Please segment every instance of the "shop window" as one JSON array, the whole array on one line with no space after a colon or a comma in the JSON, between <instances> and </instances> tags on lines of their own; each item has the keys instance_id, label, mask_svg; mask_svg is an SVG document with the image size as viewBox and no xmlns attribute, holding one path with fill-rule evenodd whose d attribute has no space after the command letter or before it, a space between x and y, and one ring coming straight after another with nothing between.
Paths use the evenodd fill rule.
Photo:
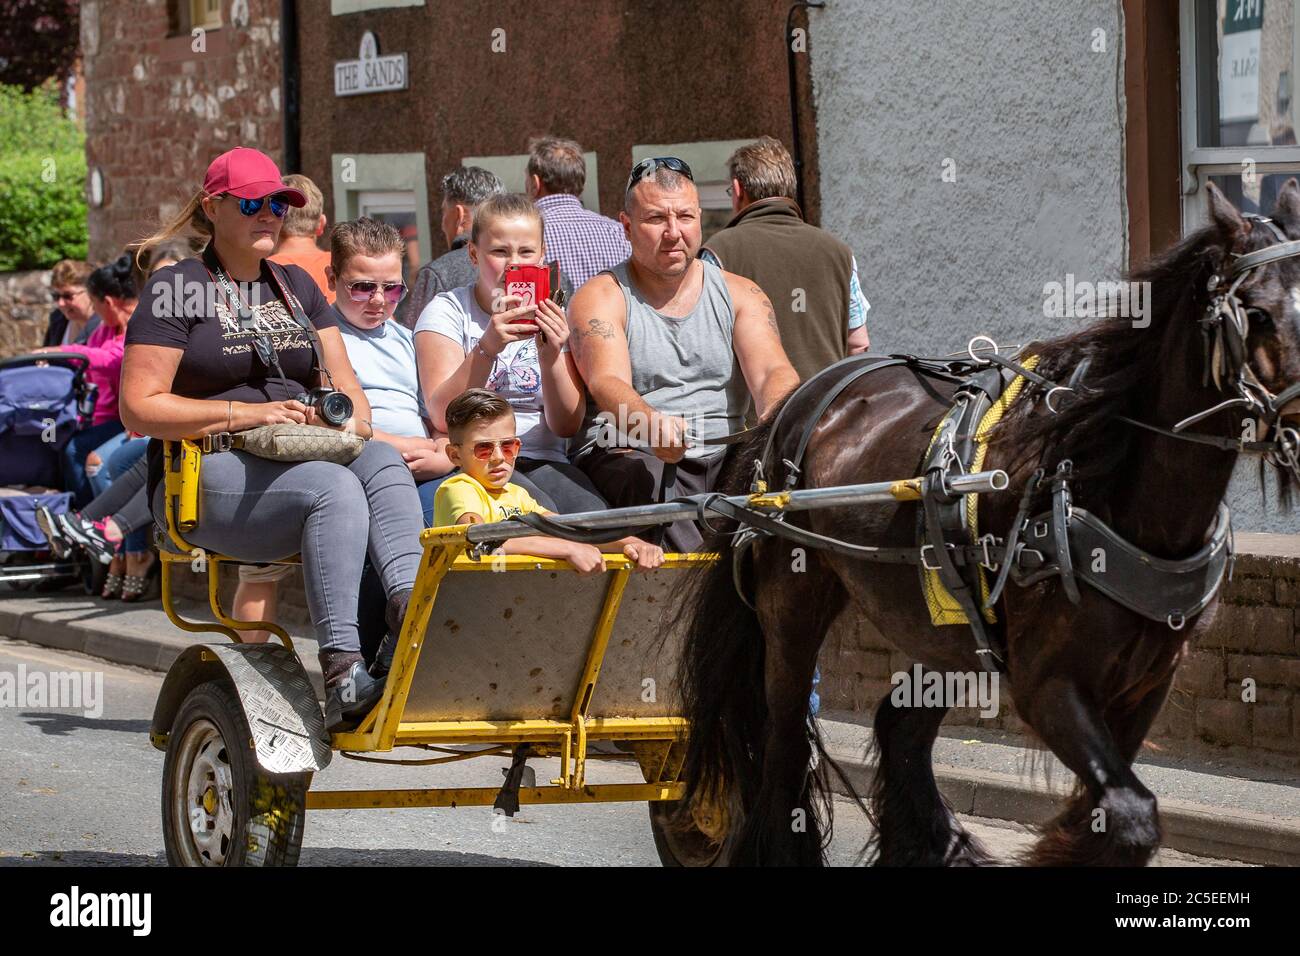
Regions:
<instances>
[{"instance_id":1,"label":"shop window","mask_svg":"<svg viewBox=\"0 0 1300 956\"><path fill-rule=\"evenodd\" d=\"M1286 178L1300 174L1300 154L1295 127L1294 82L1300 71L1297 0L1182 0L1181 23L1184 170L1184 230L1188 233L1206 221L1203 191L1206 182L1213 181L1242 211L1267 213Z\"/></svg>"},{"instance_id":2,"label":"shop window","mask_svg":"<svg viewBox=\"0 0 1300 956\"><path fill-rule=\"evenodd\" d=\"M705 242L728 223L733 216L729 192L730 178L727 161L734 151L753 140L730 140L667 144L634 145L627 169L644 158L672 156L684 160L691 168L700 198L702 238Z\"/></svg>"},{"instance_id":3,"label":"shop window","mask_svg":"<svg viewBox=\"0 0 1300 956\"><path fill-rule=\"evenodd\" d=\"M407 253L403 268L404 277L409 286L419 267L431 258L430 210L425 173L424 153L401 153L397 154L334 154L332 158L332 180L334 203L334 223L365 216L389 223L398 229L406 241Z\"/></svg>"},{"instance_id":4,"label":"shop window","mask_svg":"<svg viewBox=\"0 0 1300 956\"><path fill-rule=\"evenodd\" d=\"M409 285L415 272L424 261L419 240L416 210L416 198L413 190L403 191L362 191L357 196L357 215L384 222L397 228L406 242L406 260L403 265L404 278Z\"/></svg>"}]
</instances>

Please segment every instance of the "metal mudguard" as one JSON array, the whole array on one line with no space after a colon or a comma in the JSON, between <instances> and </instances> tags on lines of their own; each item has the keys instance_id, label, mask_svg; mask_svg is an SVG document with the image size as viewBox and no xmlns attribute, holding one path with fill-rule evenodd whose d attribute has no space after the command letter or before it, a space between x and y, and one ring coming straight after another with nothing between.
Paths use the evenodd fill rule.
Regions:
<instances>
[{"instance_id":1,"label":"metal mudguard","mask_svg":"<svg viewBox=\"0 0 1300 956\"><path fill-rule=\"evenodd\" d=\"M203 643L187 648L168 671L156 705L149 734L156 748L165 749L175 716L185 698L196 685L215 679L229 679L236 690L249 725L258 763L265 771L276 774L321 770L332 761L332 749L319 702L309 678L296 655L280 644Z\"/></svg>"}]
</instances>

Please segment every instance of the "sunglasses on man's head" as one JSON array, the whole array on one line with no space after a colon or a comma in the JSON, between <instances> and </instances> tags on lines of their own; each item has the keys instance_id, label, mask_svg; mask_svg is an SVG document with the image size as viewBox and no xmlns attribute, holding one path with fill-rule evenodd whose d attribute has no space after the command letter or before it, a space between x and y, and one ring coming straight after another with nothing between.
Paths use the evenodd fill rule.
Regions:
<instances>
[{"instance_id":1,"label":"sunglasses on man's head","mask_svg":"<svg viewBox=\"0 0 1300 956\"><path fill-rule=\"evenodd\" d=\"M349 293L351 300L356 303L367 303L377 291L382 291L385 301L391 305L397 304L405 294L407 288L403 282L396 282L380 283L369 280L359 280L344 283Z\"/></svg>"},{"instance_id":2,"label":"sunglasses on man's head","mask_svg":"<svg viewBox=\"0 0 1300 956\"><path fill-rule=\"evenodd\" d=\"M642 180L653 174L658 169L665 168L684 176L689 180L694 181L692 170L686 162L674 157L645 158L634 165L631 171L625 192L629 192Z\"/></svg>"},{"instance_id":3,"label":"sunglasses on man's head","mask_svg":"<svg viewBox=\"0 0 1300 956\"><path fill-rule=\"evenodd\" d=\"M518 436L497 441L486 440L473 442L472 453L475 459L482 461L486 461L490 459L495 448L499 447L503 458L508 461L513 461L517 456L521 448L522 443Z\"/></svg>"},{"instance_id":4,"label":"sunglasses on man's head","mask_svg":"<svg viewBox=\"0 0 1300 956\"><path fill-rule=\"evenodd\" d=\"M286 200L272 196L256 199L239 198L239 211L245 216L250 217L255 215L261 210L264 203L269 203L271 214L277 218L283 218L287 211L289 204Z\"/></svg>"}]
</instances>

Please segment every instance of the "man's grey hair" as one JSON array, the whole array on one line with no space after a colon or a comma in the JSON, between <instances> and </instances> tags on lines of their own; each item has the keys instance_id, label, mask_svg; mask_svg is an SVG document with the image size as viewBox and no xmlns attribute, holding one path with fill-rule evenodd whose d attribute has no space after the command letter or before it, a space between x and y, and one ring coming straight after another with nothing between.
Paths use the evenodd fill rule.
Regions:
<instances>
[{"instance_id":1,"label":"man's grey hair","mask_svg":"<svg viewBox=\"0 0 1300 956\"><path fill-rule=\"evenodd\" d=\"M506 189L500 178L490 171L481 167L469 166L458 168L441 179L441 191L443 203L463 205L472 209L476 207L491 196L505 193Z\"/></svg>"},{"instance_id":2,"label":"man's grey hair","mask_svg":"<svg viewBox=\"0 0 1300 956\"><path fill-rule=\"evenodd\" d=\"M647 182L652 182L662 189L674 192L694 183L691 179L673 170L663 167L659 167L639 181L624 195L624 211L630 215L635 207L635 197L641 185Z\"/></svg>"}]
</instances>

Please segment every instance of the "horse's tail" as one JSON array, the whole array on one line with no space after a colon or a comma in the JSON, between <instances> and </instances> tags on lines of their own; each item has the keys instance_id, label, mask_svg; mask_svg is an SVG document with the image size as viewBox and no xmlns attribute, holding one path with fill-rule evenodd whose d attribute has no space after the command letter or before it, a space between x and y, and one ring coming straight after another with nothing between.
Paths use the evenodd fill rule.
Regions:
<instances>
[{"instance_id":1,"label":"horse's tail","mask_svg":"<svg viewBox=\"0 0 1300 956\"><path fill-rule=\"evenodd\" d=\"M696 800L719 807L750 807L761 783L760 753L767 710L764 686L764 639L757 613L738 593L737 578L747 593L753 593L750 561L744 560L738 574L734 568L735 547L734 522L712 521L717 531L706 541L704 551L718 554L718 559L690 573L679 592L677 606L682 645L678 684L690 730L682 773L687 786L683 803L689 806ZM771 425L759 426L751 440L728 451L717 490L728 495L747 491L753 460L760 455Z\"/></svg>"}]
</instances>

